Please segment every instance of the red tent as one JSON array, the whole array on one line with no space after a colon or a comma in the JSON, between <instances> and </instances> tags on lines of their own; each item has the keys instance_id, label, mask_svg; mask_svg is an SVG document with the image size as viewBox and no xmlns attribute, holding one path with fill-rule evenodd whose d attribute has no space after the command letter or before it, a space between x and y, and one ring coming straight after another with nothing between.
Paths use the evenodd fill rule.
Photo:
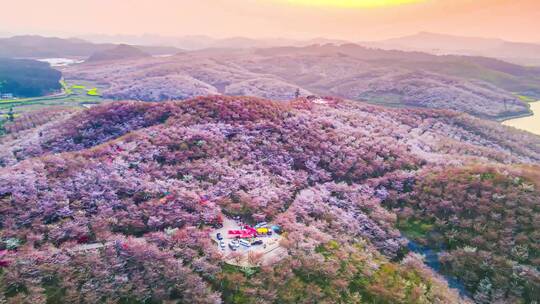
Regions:
<instances>
[{"instance_id":1,"label":"red tent","mask_svg":"<svg viewBox=\"0 0 540 304\"><path fill-rule=\"evenodd\" d=\"M257 231L254 229L248 226L246 226L246 229L242 230L230 230L227 232L231 235L234 235L240 238L251 238L257 236Z\"/></svg>"}]
</instances>

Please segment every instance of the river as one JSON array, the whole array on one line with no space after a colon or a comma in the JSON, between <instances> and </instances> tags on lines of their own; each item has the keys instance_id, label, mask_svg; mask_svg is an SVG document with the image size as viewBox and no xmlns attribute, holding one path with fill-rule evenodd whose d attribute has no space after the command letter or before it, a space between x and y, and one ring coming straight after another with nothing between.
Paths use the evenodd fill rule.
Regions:
<instances>
[{"instance_id":1,"label":"river","mask_svg":"<svg viewBox=\"0 0 540 304\"><path fill-rule=\"evenodd\" d=\"M408 249L413 252L420 254L424 256L424 263L446 279L450 288L454 288L459 292L461 296L467 297L471 296L464 286L459 280L455 278L441 273L441 263L439 259L439 253L436 251L427 247L421 245L409 239Z\"/></svg>"},{"instance_id":2,"label":"river","mask_svg":"<svg viewBox=\"0 0 540 304\"><path fill-rule=\"evenodd\" d=\"M504 125L510 126L527 131L535 134L540 135L540 101L530 103L531 110L534 114L531 116L513 119L508 120L503 122Z\"/></svg>"}]
</instances>

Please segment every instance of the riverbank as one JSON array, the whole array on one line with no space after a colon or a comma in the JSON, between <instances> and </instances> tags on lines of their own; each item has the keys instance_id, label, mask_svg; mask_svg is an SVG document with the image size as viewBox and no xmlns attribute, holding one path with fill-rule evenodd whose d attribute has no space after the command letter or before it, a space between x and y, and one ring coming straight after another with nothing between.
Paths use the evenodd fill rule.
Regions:
<instances>
[{"instance_id":1,"label":"riverbank","mask_svg":"<svg viewBox=\"0 0 540 304\"><path fill-rule=\"evenodd\" d=\"M508 119L501 121L502 124L508 126L527 131L535 134L540 135L540 101L539 101L529 103L532 114L514 118Z\"/></svg>"},{"instance_id":2,"label":"riverbank","mask_svg":"<svg viewBox=\"0 0 540 304\"><path fill-rule=\"evenodd\" d=\"M534 114L531 110L531 112L519 114L507 116L496 118L495 121L497 121L501 123L505 123L504 122L516 119L524 118L534 116Z\"/></svg>"}]
</instances>

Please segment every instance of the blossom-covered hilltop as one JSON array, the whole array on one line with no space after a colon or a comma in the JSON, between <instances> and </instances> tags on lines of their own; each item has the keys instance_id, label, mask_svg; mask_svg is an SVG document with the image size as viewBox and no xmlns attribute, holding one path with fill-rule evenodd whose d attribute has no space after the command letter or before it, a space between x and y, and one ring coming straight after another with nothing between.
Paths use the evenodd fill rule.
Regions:
<instances>
[{"instance_id":1,"label":"blossom-covered hilltop","mask_svg":"<svg viewBox=\"0 0 540 304\"><path fill-rule=\"evenodd\" d=\"M114 101L4 138L0 148L0 245L0 302L65 303L159 303L170 300L186 303L455 303L474 301L481 303L540 301L539 265L540 169L540 137L450 111L391 109L339 100L317 103L302 99L281 103L255 98L215 96L176 102L150 103ZM286 254L273 264L254 268L240 268L223 263L220 249L209 236L223 214L251 223L266 221L280 225ZM430 246L440 253L441 275L425 265L420 256L407 251L408 239ZM443 274L457 277L463 296L449 286Z\"/></svg>"}]
</instances>

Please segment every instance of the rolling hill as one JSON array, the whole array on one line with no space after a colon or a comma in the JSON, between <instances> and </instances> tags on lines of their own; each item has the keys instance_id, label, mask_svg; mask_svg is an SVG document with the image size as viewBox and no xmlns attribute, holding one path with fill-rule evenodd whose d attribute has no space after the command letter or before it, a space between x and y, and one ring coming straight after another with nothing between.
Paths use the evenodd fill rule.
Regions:
<instances>
[{"instance_id":1,"label":"rolling hill","mask_svg":"<svg viewBox=\"0 0 540 304\"><path fill-rule=\"evenodd\" d=\"M191 100L156 103L132 102L112 102L69 115L5 139L0 146L0 300L15 302L69 303L110 301L139 302L179 301L187 303L465 303L533 302L539 300L537 219L540 214L539 188L540 137L456 112L424 109L392 109L334 98L320 105L304 99L282 102L246 97L210 96ZM247 223L270 220L282 226L284 253L281 260L265 266L246 268L230 266L210 237L213 223L220 213L241 218ZM409 240L424 242L437 252L440 274L425 265L420 255L408 251ZM447 279L456 277L461 293L448 287ZM537 230L523 238L523 231ZM491 199L495 209L485 208ZM74 250L85 245L88 250Z\"/></svg>"},{"instance_id":2,"label":"rolling hill","mask_svg":"<svg viewBox=\"0 0 540 304\"><path fill-rule=\"evenodd\" d=\"M104 92L105 96L114 99L131 99L153 101L180 99L209 94L242 95L252 95L271 99L286 100L293 98L298 87L305 94L333 95L349 99L396 106L452 109L491 119L497 119L529 113L528 105L516 96L522 95L540 99L540 69L521 66L483 57L451 56L437 56L416 52L389 51L365 48L355 44L339 45L316 45L305 47L289 47L243 50L212 49L182 53L168 58L150 58L126 63L88 64L66 69L67 77L109 83L110 89Z\"/></svg>"}]
</instances>

